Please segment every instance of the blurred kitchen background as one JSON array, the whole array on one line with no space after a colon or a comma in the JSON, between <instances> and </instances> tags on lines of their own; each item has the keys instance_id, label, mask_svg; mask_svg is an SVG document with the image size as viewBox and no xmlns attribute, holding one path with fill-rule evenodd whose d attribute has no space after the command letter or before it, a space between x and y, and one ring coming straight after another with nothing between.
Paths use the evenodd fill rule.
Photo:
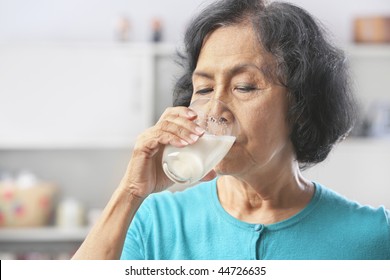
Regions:
<instances>
[{"instance_id":1,"label":"blurred kitchen background","mask_svg":"<svg viewBox=\"0 0 390 280\"><path fill-rule=\"evenodd\" d=\"M118 0L35 0L0 0L0 259L68 259L76 250L119 182L125 170L137 134L154 123L172 100L172 86L181 69L175 64L175 53L180 48L184 29L190 18L205 2L201 0L184 1L176 0L150 0L146 1ZM348 197L373 206L384 205L390 209L390 90L388 84L390 77L390 2L386 0L315 0L295 0L289 1L303 7L320 19L328 28L334 39L346 52L351 65L355 91L361 105L360 121L350 137L335 148L327 160L305 172L308 177L325 185Z\"/></svg>"}]
</instances>

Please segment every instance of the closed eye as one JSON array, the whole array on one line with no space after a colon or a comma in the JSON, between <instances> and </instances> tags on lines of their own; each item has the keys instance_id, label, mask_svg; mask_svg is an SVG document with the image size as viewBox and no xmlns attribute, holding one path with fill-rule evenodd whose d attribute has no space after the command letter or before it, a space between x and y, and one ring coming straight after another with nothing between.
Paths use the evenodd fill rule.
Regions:
<instances>
[{"instance_id":1,"label":"closed eye","mask_svg":"<svg viewBox=\"0 0 390 280\"><path fill-rule=\"evenodd\" d=\"M207 94L213 91L213 89L211 88L206 88L202 89L195 91L196 94Z\"/></svg>"},{"instance_id":2,"label":"closed eye","mask_svg":"<svg viewBox=\"0 0 390 280\"><path fill-rule=\"evenodd\" d=\"M246 93L258 90L258 88L254 86L250 86L251 85L247 86L239 86L235 87L235 90L242 93Z\"/></svg>"}]
</instances>

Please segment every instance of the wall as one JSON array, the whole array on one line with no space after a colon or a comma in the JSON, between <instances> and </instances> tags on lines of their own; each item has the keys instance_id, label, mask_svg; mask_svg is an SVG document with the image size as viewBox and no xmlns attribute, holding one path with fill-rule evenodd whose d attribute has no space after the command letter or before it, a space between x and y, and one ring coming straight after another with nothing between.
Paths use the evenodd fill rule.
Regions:
<instances>
[{"instance_id":1,"label":"wall","mask_svg":"<svg viewBox=\"0 0 390 280\"><path fill-rule=\"evenodd\" d=\"M149 0L145 1L125 0L85 0L81 1L75 0L0 0L0 41L66 41L82 40L93 41L109 41L115 39L115 29L118 18L124 15L130 19L132 25L131 38L136 41L148 41L150 37L150 23L152 18L159 17L164 21L165 40L176 43L182 39L183 30L189 19L194 13L205 1L201 0L182 1L178 0ZM303 7L320 19L326 25L340 42L351 42L351 23L354 15L390 14L390 4L388 0L346 0L342 1L336 0L292 0L291 2Z\"/></svg>"},{"instance_id":2,"label":"wall","mask_svg":"<svg viewBox=\"0 0 390 280\"><path fill-rule=\"evenodd\" d=\"M363 204L368 204L376 207L384 204L390 210L390 190L389 186L390 178L389 168L390 164L390 139L373 139L365 138L357 139L351 138L335 146L335 147L325 161L315 166L304 171L305 176L310 179L326 186L353 200L355 200Z\"/></svg>"},{"instance_id":3,"label":"wall","mask_svg":"<svg viewBox=\"0 0 390 280\"><path fill-rule=\"evenodd\" d=\"M150 25L152 18L159 17L163 19L165 28L165 38L169 41L176 41L181 38L185 24L189 17L202 1L197 0L191 1L170 0L166 1L152 0L145 1L123 0L85 0L81 1L75 0L38 0L34 1L24 0L0 0L0 41L59 41L85 40L90 41L109 41L115 39L115 34L118 17L127 16L131 22L131 39L135 41L148 41L150 37Z\"/></svg>"}]
</instances>

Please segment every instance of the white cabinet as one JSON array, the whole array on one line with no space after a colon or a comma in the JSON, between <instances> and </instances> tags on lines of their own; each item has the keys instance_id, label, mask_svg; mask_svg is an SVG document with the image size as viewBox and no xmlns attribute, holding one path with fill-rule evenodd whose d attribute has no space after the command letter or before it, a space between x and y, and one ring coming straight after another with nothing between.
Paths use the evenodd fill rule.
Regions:
<instances>
[{"instance_id":1,"label":"white cabinet","mask_svg":"<svg viewBox=\"0 0 390 280\"><path fill-rule=\"evenodd\" d=\"M114 44L35 44L33 45L0 45L0 148L20 148L129 147L140 132L152 124L153 120L154 69L155 58L159 48L152 45Z\"/></svg>"}]
</instances>

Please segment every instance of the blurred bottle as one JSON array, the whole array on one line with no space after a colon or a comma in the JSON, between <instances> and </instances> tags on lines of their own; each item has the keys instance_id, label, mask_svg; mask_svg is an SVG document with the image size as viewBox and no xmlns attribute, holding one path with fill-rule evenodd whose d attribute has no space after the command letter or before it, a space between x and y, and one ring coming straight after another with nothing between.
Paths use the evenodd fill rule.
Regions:
<instances>
[{"instance_id":1,"label":"blurred bottle","mask_svg":"<svg viewBox=\"0 0 390 280\"><path fill-rule=\"evenodd\" d=\"M115 29L116 35L116 39L121 42L126 42L130 40L130 34L131 26L129 18L126 16L121 16L117 19Z\"/></svg>"},{"instance_id":2,"label":"blurred bottle","mask_svg":"<svg viewBox=\"0 0 390 280\"><path fill-rule=\"evenodd\" d=\"M151 23L152 33L152 42L153 42L157 43L162 41L163 37L163 30L162 21L158 18L153 18Z\"/></svg>"},{"instance_id":3,"label":"blurred bottle","mask_svg":"<svg viewBox=\"0 0 390 280\"><path fill-rule=\"evenodd\" d=\"M64 198L59 204L57 209L56 222L57 226L67 228L71 228L80 227L84 225L84 208L80 202L75 199L71 198Z\"/></svg>"}]
</instances>

